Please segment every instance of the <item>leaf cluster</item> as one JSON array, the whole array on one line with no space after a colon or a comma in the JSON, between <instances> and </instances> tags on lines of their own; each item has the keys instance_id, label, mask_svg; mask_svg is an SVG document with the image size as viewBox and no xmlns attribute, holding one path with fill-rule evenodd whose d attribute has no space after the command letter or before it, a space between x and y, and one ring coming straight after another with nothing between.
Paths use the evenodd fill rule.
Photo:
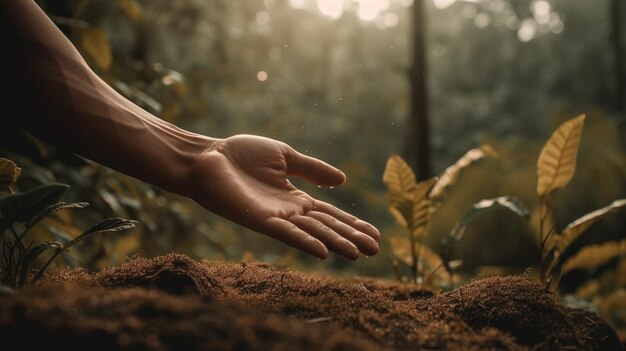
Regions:
<instances>
[{"instance_id":1,"label":"leaf cluster","mask_svg":"<svg viewBox=\"0 0 626 351\"><path fill-rule=\"evenodd\" d=\"M22 287L25 283L38 281L47 268L58 255L65 252L78 243L89 238L98 233L126 230L135 227L138 222L121 218L113 218L107 219L93 226L74 238L65 242L55 241L47 241L36 243L27 239L28 232L45 218L54 214L61 210L71 208L85 208L89 204L85 202L67 203L59 201L69 188L69 185L54 183L41 186L21 193L5 195L0 197L0 237L2 241L2 249L0 266L3 283L15 288ZM10 190L19 176L20 170L12 161L0 157L0 177L3 181L0 190ZM35 259L49 250L53 250L46 262L33 276L31 267Z\"/></svg>"},{"instance_id":2,"label":"leaf cluster","mask_svg":"<svg viewBox=\"0 0 626 351\"><path fill-rule=\"evenodd\" d=\"M583 248L575 255L561 263L561 258L575 240L579 238L589 227L606 216L626 206L626 199L619 199L604 207L591 212L577 219L566 226L561 232L557 233L553 224L546 226L547 222L553 222L553 217L549 199L553 192L566 186L575 175L577 156L582 134L585 119L585 115L581 115L565 122L557 128L542 149L537 162L537 194L540 199L540 211L539 238L542 252L540 265L541 273L540 278L546 289L550 286L555 269L560 266L561 274L576 269L588 269L597 267L624 253L621 242L610 242L600 245L589 245Z\"/></svg>"}]
</instances>

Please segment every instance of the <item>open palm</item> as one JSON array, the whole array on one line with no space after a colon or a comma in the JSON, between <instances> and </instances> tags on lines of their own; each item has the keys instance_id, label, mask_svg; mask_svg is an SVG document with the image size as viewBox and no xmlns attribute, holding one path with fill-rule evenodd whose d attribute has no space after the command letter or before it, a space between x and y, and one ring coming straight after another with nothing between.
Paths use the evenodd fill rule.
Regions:
<instances>
[{"instance_id":1,"label":"open palm","mask_svg":"<svg viewBox=\"0 0 626 351\"><path fill-rule=\"evenodd\" d=\"M287 176L295 176L321 186L340 186L345 180L344 174L330 165L296 151L286 144L267 138L249 135L237 135L217 142L198 157L192 168L192 184L198 186L190 193L194 199L209 210L230 220L278 240L319 258L327 258L329 249L349 259L356 259L361 251L368 256L378 253L377 239L381 236L373 226L327 203L315 199L294 187L288 180Z\"/></svg>"}]
</instances>

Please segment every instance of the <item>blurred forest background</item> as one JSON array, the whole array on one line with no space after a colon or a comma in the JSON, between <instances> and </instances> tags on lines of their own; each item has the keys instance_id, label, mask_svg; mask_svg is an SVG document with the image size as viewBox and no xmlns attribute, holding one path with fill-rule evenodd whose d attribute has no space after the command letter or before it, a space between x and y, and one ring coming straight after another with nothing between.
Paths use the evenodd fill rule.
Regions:
<instances>
[{"instance_id":1,"label":"blurred forest background","mask_svg":"<svg viewBox=\"0 0 626 351\"><path fill-rule=\"evenodd\" d=\"M394 277L389 240L406 235L389 214L382 176L387 158L394 152L404 156L422 177L438 174L469 149L487 143L500 154L468 168L436 214L427 241L436 251L442 239L470 206L481 199L503 195L516 195L531 209L536 206L536 162L541 146L560 122L585 112L587 116L577 171L572 183L553 199L558 229L587 212L626 196L626 2L618 0L231 0L42 0L38 2L58 26L72 40L95 71L122 94L163 119L190 130L219 138L247 132L285 141L302 152L324 160L344 170L349 181L338 189L319 189L301 182L293 182L312 195L330 202L378 226L383 234L381 254L351 263L337 257L320 262L213 215L189 201L144 184L3 127L3 154L23 168L18 190L54 180L72 185L67 200L91 202L91 211L63 212L49 219L39 235L75 236L85 224L111 215L140 220L143 224L133 232L109 234L66 257L69 263L92 267L120 263L133 254L149 256L175 251L195 257L234 260L261 260L296 269L328 270L334 273ZM528 224L509 214L496 213L477 220L469 229L457 254L468 272L477 273L485 267L502 266L520 272L533 263L539 252ZM622 213L595 225L579 244L626 237L626 217Z\"/></svg>"}]
</instances>

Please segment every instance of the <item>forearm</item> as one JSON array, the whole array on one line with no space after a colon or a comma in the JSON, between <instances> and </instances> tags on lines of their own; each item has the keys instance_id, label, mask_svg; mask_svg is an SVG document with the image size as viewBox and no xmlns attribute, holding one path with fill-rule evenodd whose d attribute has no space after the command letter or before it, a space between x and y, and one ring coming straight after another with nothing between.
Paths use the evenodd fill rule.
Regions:
<instances>
[{"instance_id":1,"label":"forearm","mask_svg":"<svg viewBox=\"0 0 626 351\"><path fill-rule=\"evenodd\" d=\"M17 87L13 90L12 103L25 113L10 118L14 123L52 143L62 146L82 156L173 192L186 193L181 187L186 178L186 173L198 154L208 148L214 140L210 138L182 130L150 114L120 95L99 78L88 66L70 42L31 0L11 0L2 5L3 36L13 38L15 66L11 75L15 81L10 84Z\"/></svg>"}]
</instances>

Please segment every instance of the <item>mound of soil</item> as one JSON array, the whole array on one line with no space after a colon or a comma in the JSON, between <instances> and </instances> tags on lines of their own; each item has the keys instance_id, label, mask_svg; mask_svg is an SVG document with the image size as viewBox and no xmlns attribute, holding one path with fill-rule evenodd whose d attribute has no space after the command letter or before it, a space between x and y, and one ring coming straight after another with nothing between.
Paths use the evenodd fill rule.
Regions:
<instances>
[{"instance_id":1,"label":"mound of soil","mask_svg":"<svg viewBox=\"0 0 626 351\"><path fill-rule=\"evenodd\" d=\"M17 340L17 345L27 349L45 343L71 349L224 350L537 350L622 350L619 340L612 328L595 314L578 309L564 308L532 279L524 276L495 277L475 281L450 293L436 294L411 286L373 279L340 280L280 270L265 264L231 264L216 262L196 262L183 255L172 254L151 259L135 258L124 264L91 274L79 269L55 270L46 275L40 284L0 296L0 340Z\"/></svg>"}]
</instances>

